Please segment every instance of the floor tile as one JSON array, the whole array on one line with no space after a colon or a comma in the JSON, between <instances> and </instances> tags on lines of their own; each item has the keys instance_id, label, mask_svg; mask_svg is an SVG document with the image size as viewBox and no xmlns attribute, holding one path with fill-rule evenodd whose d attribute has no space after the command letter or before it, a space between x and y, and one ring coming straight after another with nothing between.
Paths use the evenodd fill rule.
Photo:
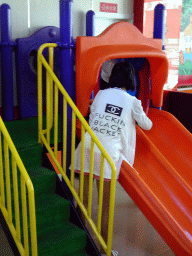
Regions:
<instances>
[{"instance_id":1,"label":"floor tile","mask_svg":"<svg viewBox=\"0 0 192 256\"><path fill-rule=\"evenodd\" d=\"M117 182L116 190L115 213L114 221L113 244L113 248L119 252L119 256L124 256L128 255L135 256L159 256L164 255L169 256L173 256L174 254L168 246L145 217L132 200L127 194L119 183ZM94 184L93 189L93 198L92 217L95 222L97 221L97 195L96 184ZM99 244L96 240L94 234L90 231L93 236L96 243L99 247ZM76 180L76 187L78 190L78 183Z\"/></svg>"},{"instance_id":2,"label":"floor tile","mask_svg":"<svg viewBox=\"0 0 192 256\"><path fill-rule=\"evenodd\" d=\"M3 230L0 224L0 255L10 256L14 256L13 252L10 246Z\"/></svg>"}]
</instances>

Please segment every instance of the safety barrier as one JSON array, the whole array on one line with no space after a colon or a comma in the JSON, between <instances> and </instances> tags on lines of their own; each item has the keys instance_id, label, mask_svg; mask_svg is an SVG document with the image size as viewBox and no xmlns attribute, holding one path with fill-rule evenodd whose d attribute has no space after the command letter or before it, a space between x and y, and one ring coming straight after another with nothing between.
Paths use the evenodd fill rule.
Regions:
<instances>
[{"instance_id":1,"label":"safety barrier","mask_svg":"<svg viewBox=\"0 0 192 256\"><path fill-rule=\"evenodd\" d=\"M22 256L30 255L35 256L37 255L37 241L36 224L35 203L34 190L33 185L29 176L15 147L7 130L0 116L0 208L2 213L11 233L17 247L19 251Z\"/></svg>"},{"instance_id":2,"label":"safety barrier","mask_svg":"<svg viewBox=\"0 0 192 256\"><path fill-rule=\"evenodd\" d=\"M38 52L38 129L39 143L44 144L51 156L76 201L96 236L100 244L109 256L111 255L112 241L114 210L115 197L116 177L116 168L112 160L90 127L65 90L53 71L53 65L54 49L58 45L49 43L41 46ZM112 172L110 192L110 206L109 211L108 234L108 239L106 244L101 234L102 205L104 178L104 159L108 162L111 167ZM101 153L101 161L100 178L99 195L97 221L96 225L92 218L92 202L93 180L94 156L94 144L98 147ZM83 203L84 185L84 161L85 139L85 131L89 133L91 137L90 164L89 187L88 208L86 209ZM76 123L78 119L81 123L81 160L80 183L80 191L79 196L74 186L74 172L75 152L76 130ZM70 105L72 112L72 128L71 135L72 133L71 146L71 175L70 180L66 174L67 144L67 110ZM43 82L43 72L44 67L46 71L46 123L43 125L43 88L42 90ZM58 112L59 92L63 97L63 128L61 132L58 128L58 120L59 116ZM63 132L63 164L60 163L57 158L58 144L58 134ZM49 64L43 56L43 51L45 48L49 48ZM50 144L51 140L51 135L52 130L54 135L54 148L53 151Z\"/></svg>"}]
</instances>

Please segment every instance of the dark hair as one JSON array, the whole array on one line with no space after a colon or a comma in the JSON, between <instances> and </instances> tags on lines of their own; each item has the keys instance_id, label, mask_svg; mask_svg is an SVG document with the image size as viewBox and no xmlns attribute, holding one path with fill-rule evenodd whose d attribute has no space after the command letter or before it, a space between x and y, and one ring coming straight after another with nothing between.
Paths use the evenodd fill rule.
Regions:
<instances>
[{"instance_id":1,"label":"dark hair","mask_svg":"<svg viewBox=\"0 0 192 256\"><path fill-rule=\"evenodd\" d=\"M112 70L111 75L109 79L109 87L114 88L114 87L123 88L123 87L127 89L125 90L129 90L134 91L135 89L135 71L131 63L127 62L120 62L115 64Z\"/></svg>"}]
</instances>

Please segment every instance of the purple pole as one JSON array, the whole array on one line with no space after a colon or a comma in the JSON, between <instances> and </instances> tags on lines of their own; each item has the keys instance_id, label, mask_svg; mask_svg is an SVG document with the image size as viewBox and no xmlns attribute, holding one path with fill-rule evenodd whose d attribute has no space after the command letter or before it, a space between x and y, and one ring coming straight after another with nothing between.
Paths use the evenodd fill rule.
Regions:
<instances>
[{"instance_id":1,"label":"purple pole","mask_svg":"<svg viewBox=\"0 0 192 256\"><path fill-rule=\"evenodd\" d=\"M95 15L94 11L90 10L86 13L86 36L95 36ZM93 100L94 96L94 91L92 91L91 99L92 98Z\"/></svg>"},{"instance_id":2,"label":"purple pole","mask_svg":"<svg viewBox=\"0 0 192 256\"><path fill-rule=\"evenodd\" d=\"M94 11L91 10L87 12L86 17L86 36L95 36L95 15Z\"/></svg>"},{"instance_id":3,"label":"purple pole","mask_svg":"<svg viewBox=\"0 0 192 256\"><path fill-rule=\"evenodd\" d=\"M73 23L72 19L73 9L73 0L60 0L60 39L61 41L59 45L61 54L61 82L71 98L75 101L75 93L74 80L73 59L73 50L74 46L73 33Z\"/></svg>"},{"instance_id":4,"label":"purple pole","mask_svg":"<svg viewBox=\"0 0 192 256\"><path fill-rule=\"evenodd\" d=\"M154 27L153 38L155 38L162 39L163 43L162 49L164 50L165 48L164 44L165 32L165 6L163 4L159 4L155 7L154 14Z\"/></svg>"},{"instance_id":5,"label":"purple pole","mask_svg":"<svg viewBox=\"0 0 192 256\"><path fill-rule=\"evenodd\" d=\"M73 1L71 0L60 0L60 38L61 42L57 45L60 47L61 65L61 77L60 79L62 84L67 92L74 102L75 102L75 79L74 81L75 75L73 67L74 52L73 50L74 46L73 33L73 22L72 18L73 12ZM68 105L67 112L67 161L66 165L67 171L67 175L70 179L70 170L68 169L71 163L71 141L72 115L72 111L70 107ZM69 190L65 184L64 185L66 191L72 199L72 196ZM60 107L61 113L63 113L62 108L63 110L62 98L60 102ZM63 121L63 117L62 115L62 119ZM63 142L63 138L62 136L62 140Z\"/></svg>"},{"instance_id":6,"label":"purple pole","mask_svg":"<svg viewBox=\"0 0 192 256\"><path fill-rule=\"evenodd\" d=\"M1 44L0 42L1 50L1 58L2 80L2 97L3 117L4 121L10 121L14 120L14 116L13 97L13 77L12 56L12 48L14 44L11 41L11 10L9 6L10 5L4 4L2 5L1 6L0 12L1 20Z\"/></svg>"}]
</instances>

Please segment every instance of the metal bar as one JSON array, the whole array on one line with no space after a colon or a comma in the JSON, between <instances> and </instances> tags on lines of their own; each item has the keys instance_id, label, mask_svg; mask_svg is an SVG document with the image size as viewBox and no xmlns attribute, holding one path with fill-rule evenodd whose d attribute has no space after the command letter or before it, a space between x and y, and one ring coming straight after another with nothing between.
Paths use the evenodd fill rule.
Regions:
<instances>
[{"instance_id":1,"label":"metal bar","mask_svg":"<svg viewBox=\"0 0 192 256\"><path fill-rule=\"evenodd\" d=\"M83 196L84 180L84 164L85 148L85 127L84 129L83 125L81 125L81 166L80 170L81 168L80 173L80 200L83 204Z\"/></svg>"},{"instance_id":2,"label":"metal bar","mask_svg":"<svg viewBox=\"0 0 192 256\"><path fill-rule=\"evenodd\" d=\"M37 239L36 222L36 218L35 201L34 190L32 190L28 188L28 195L29 201L28 199L29 206L29 210L30 226L31 240L31 244L32 256L36 256L38 255L37 244Z\"/></svg>"},{"instance_id":3,"label":"metal bar","mask_svg":"<svg viewBox=\"0 0 192 256\"><path fill-rule=\"evenodd\" d=\"M11 197L11 193L10 178L10 174L9 157L9 150L7 142L5 138L4 139L4 150L5 166L5 171L6 187L7 201L8 217L9 222L12 223L12 212Z\"/></svg>"},{"instance_id":4,"label":"metal bar","mask_svg":"<svg viewBox=\"0 0 192 256\"><path fill-rule=\"evenodd\" d=\"M90 167L89 182L89 189L88 204L88 216L91 218L92 201L92 197L93 185L93 176L94 160L94 142L92 138L91 140L91 146L90 161Z\"/></svg>"},{"instance_id":5,"label":"metal bar","mask_svg":"<svg viewBox=\"0 0 192 256\"><path fill-rule=\"evenodd\" d=\"M51 114L50 105L50 95L51 97L50 88L50 75L46 70L46 129L47 141L50 146L50 118Z\"/></svg>"},{"instance_id":6,"label":"metal bar","mask_svg":"<svg viewBox=\"0 0 192 256\"><path fill-rule=\"evenodd\" d=\"M14 198L15 213L16 227L16 236L19 242L21 242L21 240L20 219L19 202L18 183L17 170L17 166L16 161L13 155L12 156L12 165L13 181Z\"/></svg>"},{"instance_id":7,"label":"metal bar","mask_svg":"<svg viewBox=\"0 0 192 256\"><path fill-rule=\"evenodd\" d=\"M55 85L54 98L54 153L57 159L58 145L58 89Z\"/></svg>"},{"instance_id":8,"label":"metal bar","mask_svg":"<svg viewBox=\"0 0 192 256\"><path fill-rule=\"evenodd\" d=\"M68 115L67 110L67 102L64 96L63 97L63 126L62 124L63 128L63 137L62 135L63 141L63 169L66 174L66 168L67 152L67 138L68 140L67 135L67 113Z\"/></svg>"},{"instance_id":9,"label":"metal bar","mask_svg":"<svg viewBox=\"0 0 192 256\"><path fill-rule=\"evenodd\" d=\"M72 138L71 145L72 143L71 150L71 184L73 188L74 186L74 171L75 155L75 150L76 134L76 116L73 110L72 113Z\"/></svg>"},{"instance_id":10,"label":"metal bar","mask_svg":"<svg viewBox=\"0 0 192 256\"><path fill-rule=\"evenodd\" d=\"M53 115L53 80L50 74L46 70L46 120L47 140L49 145L50 143L50 131L52 127ZM49 65L52 70L53 70L53 47L49 47Z\"/></svg>"},{"instance_id":11,"label":"metal bar","mask_svg":"<svg viewBox=\"0 0 192 256\"><path fill-rule=\"evenodd\" d=\"M43 123L42 116L43 118L42 102L43 98L42 100L42 66L41 57L41 53L42 52L38 51L38 143L42 142L41 141L41 139L40 135L43 129Z\"/></svg>"},{"instance_id":12,"label":"metal bar","mask_svg":"<svg viewBox=\"0 0 192 256\"><path fill-rule=\"evenodd\" d=\"M107 247L107 256L110 256L111 254L112 245L113 233L114 215L115 200L116 188L116 173L115 169L112 168L111 177L110 195L109 208L109 219L108 230Z\"/></svg>"},{"instance_id":13,"label":"metal bar","mask_svg":"<svg viewBox=\"0 0 192 256\"><path fill-rule=\"evenodd\" d=\"M2 140L1 131L0 134L0 170L3 170L1 171L0 172L0 187L1 191L0 198L1 204L4 208L5 206L5 197L4 178L3 163L2 147Z\"/></svg>"},{"instance_id":14,"label":"metal bar","mask_svg":"<svg viewBox=\"0 0 192 256\"><path fill-rule=\"evenodd\" d=\"M100 175L99 190L99 195L98 210L98 216L97 229L99 233L100 235L101 233L101 227L102 211L103 198L103 194L104 178L104 158L102 153L101 155L101 162Z\"/></svg>"},{"instance_id":15,"label":"metal bar","mask_svg":"<svg viewBox=\"0 0 192 256\"><path fill-rule=\"evenodd\" d=\"M50 114L51 112L50 119L50 125L49 129L51 129L53 122L53 79L51 75L50 76L50 85L49 83L50 87ZM54 47L49 47L49 64L52 70L54 70Z\"/></svg>"},{"instance_id":16,"label":"metal bar","mask_svg":"<svg viewBox=\"0 0 192 256\"><path fill-rule=\"evenodd\" d=\"M23 177L21 175L21 190L22 206L22 211L23 227L24 241L24 245L25 255L28 256L29 254L29 243L28 232L28 228L27 211L27 207L26 196L26 192L25 181Z\"/></svg>"}]
</instances>

